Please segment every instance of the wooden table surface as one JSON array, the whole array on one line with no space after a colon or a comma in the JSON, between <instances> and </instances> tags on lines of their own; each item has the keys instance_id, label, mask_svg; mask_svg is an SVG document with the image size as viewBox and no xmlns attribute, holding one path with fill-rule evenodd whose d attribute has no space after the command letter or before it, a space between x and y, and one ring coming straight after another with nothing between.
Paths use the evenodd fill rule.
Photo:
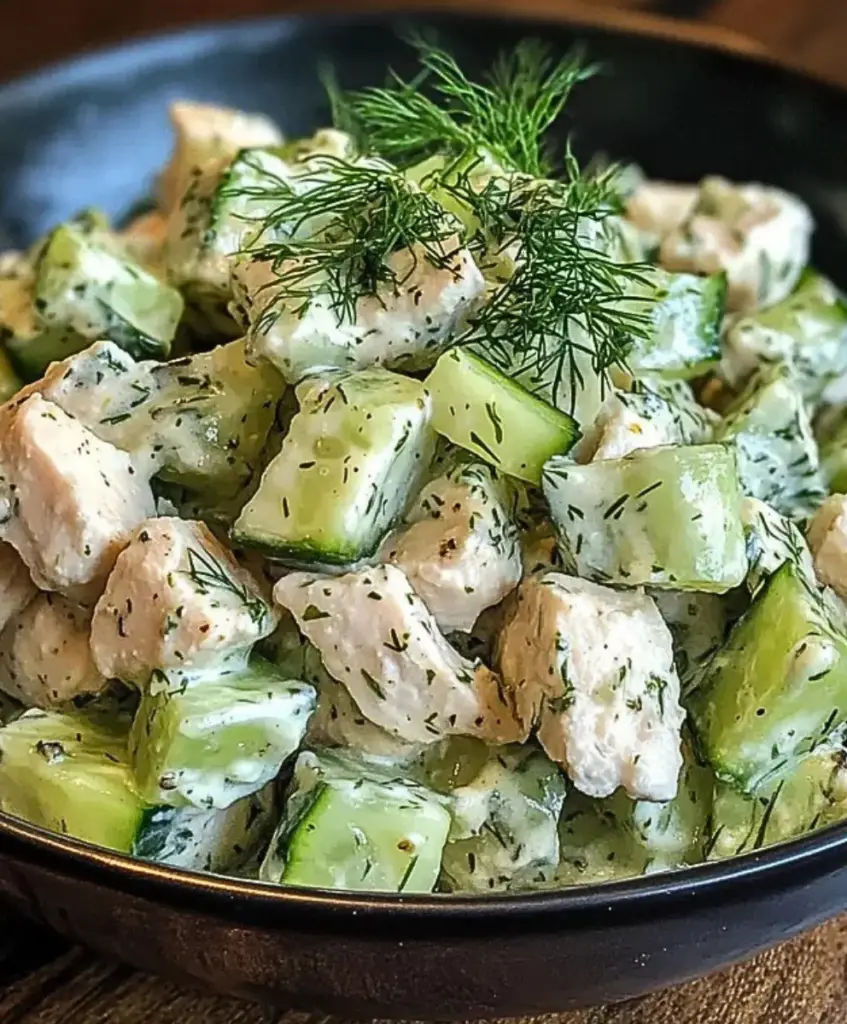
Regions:
<instances>
[{"instance_id":1,"label":"wooden table surface","mask_svg":"<svg viewBox=\"0 0 847 1024\"><path fill-rule=\"evenodd\" d=\"M0 913L0 1024L261 1024L284 1020L293 1024L312 1024L310 1018L178 989L169 984L108 962ZM543 1024L847 1024L847 919L833 922L729 972L631 1003L546 1019ZM290 0L148 0L130 5L109 0L0 0L0 79L73 51L186 22L277 12L299 6ZM847 0L582 0L582 12L603 8L694 17L716 28L745 36L792 61L847 84ZM464 6L507 10L513 2L522 9L557 14L569 8L568 0L464 0ZM356 0L312 0L300 7L350 9ZM358 0L358 6L423 7L398 0ZM462 6L461 0L428 0L431 7Z\"/></svg>"}]
</instances>

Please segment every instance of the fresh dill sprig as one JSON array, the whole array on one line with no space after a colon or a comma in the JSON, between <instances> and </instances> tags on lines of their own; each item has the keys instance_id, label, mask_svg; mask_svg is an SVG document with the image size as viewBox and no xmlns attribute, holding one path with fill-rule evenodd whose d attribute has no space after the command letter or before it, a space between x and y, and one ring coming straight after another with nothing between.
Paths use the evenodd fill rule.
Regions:
<instances>
[{"instance_id":1,"label":"fresh dill sprig","mask_svg":"<svg viewBox=\"0 0 847 1024\"><path fill-rule=\"evenodd\" d=\"M353 132L364 150L375 152L405 168L439 152L458 162L486 153L509 170L539 176L550 172L550 155L545 136L565 105L574 87L597 73L597 66L587 66L576 52L555 61L546 46L537 40L523 40L512 53L500 56L482 83L469 80L451 54L418 35L408 41L416 48L423 71L408 82L392 71L388 85L345 94L330 84L328 90L337 126Z\"/></svg>"},{"instance_id":2,"label":"fresh dill sprig","mask_svg":"<svg viewBox=\"0 0 847 1024\"><path fill-rule=\"evenodd\" d=\"M264 620L267 613L267 608L263 600L250 592L246 585L237 581L217 559L199 550L187 548L188 567L186 573L202 594L213 590L220 590L230 593L242 602L251 620L259 626Z\"/></svg>"},{"instance_id":3,"label":"fresh dill sprig","mask_svg":"<svg viewBox=\"0 0 847 1024\"><path fill-rule=\"evenodd\" d=\"M470 243L472 250L509 255L513 270L505 283L495 289L486 304L473 316L462 341L502 372L519 379L524 386L572 413L577 393L583 389L585 364L604 382L611 366L624 366L633 342L647 333L650 319L644 308L649 300L633 297L633 292L648 285L646 264L620 262L610 252L604 226L621 211L614 167L595 177L584 177L573 154L567 151L565 179L491 178L480 188L466 175L451 190L474 211L480 228Z\"/></svg>"},{"instance_id":4,"label":"fresh dill sprig","mask_svg":"<svg viewBox=\"0 0 847 1024\"><path fill-rule=\"evenodd\" d=\"M308 169L294 179L238 189L238 195L260 199L267 212L258 218L257 241L243 252L252 259L270 262L275 277L274 290L256 326L266 330L279 316L284 308L299 317L318 291L326 295L338 321L355 319L358 300L366 296L379 296L382 288L400 292L419 259L440 270L453 267L456 245L450 243L460 233L460 224L435 199L409 182L404 175L380 161L348 161L326 155L311 158ZM414 255L402 277L388 258L402 250Z\"/></svg>"}]
</instances>

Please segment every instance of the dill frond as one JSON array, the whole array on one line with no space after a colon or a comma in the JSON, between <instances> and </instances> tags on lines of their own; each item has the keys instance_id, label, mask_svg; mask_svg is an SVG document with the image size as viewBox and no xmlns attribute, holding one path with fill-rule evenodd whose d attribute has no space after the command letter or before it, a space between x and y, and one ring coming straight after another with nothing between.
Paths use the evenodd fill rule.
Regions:
<instances>
[{"instance_id":1,"label":"dill frond","mask_svg":"<svg viewBox=\"0 0 847 1024\"><path fill-rule=\"evenodd\" d=\"M417 35L408 40L416 48L422 69L417 78L407 81L392 71L388 85L344 94L335 89L330 92L334 114L345 128L353 125L363 147L406 168L438 152L459 161L485 152L510 170L537 176L550 172L550 155L545 135L561 112L575 86L593 76L598 68L585 65L577 52L555 61L545 45L535 40L522 41L511 54L500 56L483 82L472 82L448 52Z\"/></svg>"},{"instance_id":2,"label":"dill frond","mask_svg":"<svg viewBox=\"0 0 847 1024\"><path fill-rule=\"evenodd\" d=\"M625 368L627 355L635 341L649 332L648 298L633 297L635 292L649 290L648 264L622 263L609 253L604 227L621 210L614 167L596 177L584 177L572 153L566 153L566 179L490 179L479 189L466 177L455 186L457 196L471 207L481 227L470 248L497 252L509 248L515 270L471 320L469 329L461 341L505 374L519 379L526 388L573 413L576 395L586 386L582 367L587 364L603 383L613 365Z\"/></svg>"},{"instance_id":3,"label":"dill frond","mask_svg":"<svg viewBox=\"0 0 847 1024\"><path fill-rule=\"evenodd\" d=\"M264 309L259 327L266 330L284 309L299 317L318 290L327 296L338 321L355 320L357 303L365 296L379 295L383 288L400 291L404 284L388 260L392 254L407 249L437 269L450 268L455 255L455 245L446 244L460 232L460 225L436 200L410 183L402 174L381 162L350 162L326 155L310 159L308 169L294 178L260 189L262 203L269 212L262 216L256 242L241 254L271 264L276 279L274 296Z\"/></svg>"}]
</instances>

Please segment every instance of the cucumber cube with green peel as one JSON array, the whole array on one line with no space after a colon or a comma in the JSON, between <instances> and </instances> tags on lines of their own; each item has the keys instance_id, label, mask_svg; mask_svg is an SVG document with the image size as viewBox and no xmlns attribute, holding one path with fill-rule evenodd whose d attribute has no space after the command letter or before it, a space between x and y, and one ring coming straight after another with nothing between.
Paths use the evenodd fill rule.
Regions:
<instances>
[{"instance_id":1,"label":"cucumber cube with green peel","mask_svg":"<svg viewBox=\"0 0 847 1024\"><path fill-rule=\"evenodd\" d=\"M840 747L826 747L803 757L797 764L790 764L762 781L749 795L729 784L720 782L716 785L712 804L711 829L704 851L709 859L720 859L748 853L847 818L847 780L844 751Z\"/></svg>"},{"instance_id":2,"label":"cucumber cube with green peel","mask_svg":"<svg viewBox=\"0 0 847 1024\"><path fill-rule=\"evenodd\" d=\"M768 308L736 319L730 324L725 337L725 350L721 366L723 374L733 386L740 386L760 364L789 361L795 369L800 388L807 401L815 402L829 384L847 370L847 305L838 289L826 278L812 270L807 270L793 292L782 301Z\"/></svg>"},{"instance_id":3,"label":"cucumber cube with green peel","mask_svg":"<svg viewBox=\"0 0 847 1024\"><path fill-rule=\"evenodd\" d=\"M265 220L279 203L280 190L286 190L292 177L291 170L276 149L242 149L231 162L213 162L201 173L194 174L178 208L171 214L166 251L169 276L204 305L211 301L226 301L231 295L230 262L233 257L256 239Z\"/></svg>"},{"instance_id":4,"label":"cucumber cube with green peel","mask_svg":"<svg viewBox=\"0 0 847 1024\"><path fill-rule=\"evenodd\" d=\"M260 852L272 833L278 816L274 782L258 792L235 802L229 808L209 810L163 806L150 808L144 813L131 850L133 856L179 868L217 873L235 872Z\"/></svg>"},{"instance_id":5,"label":"cucumber cube with green peel","mask_svg":"<svg viewBox=\"0 0 847 1024\"><path fill-rule=\"evenodd\" d=\"M470 351L457 348L443 354L425 382L432 397L433 428L455 444L472 452L504 473L536 484L540 483L543 466L551 456L567 453L581 434L574 419L538 398Z\"/></svg>"},{"instance_id":6,"label":"cucumber cube with green peel","mask_svg":"<svg viewBox=\"0 0 847 1024\"><path fill-rule=\"evenodd\" d=\"M130 754L139 790L149 804L180 807L225 808L260 789L278 774L283 763L300 745L317 700L313 687L285 679L272 665L254 658L246 668L173 686L163 674L156 675L142 698L130 735Z\"/></svg>"},{"instance_id":7,"label":"cucumber cube with green peel","mask_svg":"<svg viewBox=\"0 0 847 1024\"><path fill-rule=\"evenodd\" d=\"M43 828L119 852L131 850L145 813L145 804L137 789L128 761L125 726L121 723L94 722L82 714L31 710L0 729L0 810Z\"/></svg>"},{"instance_id":8,"label":"cucumber cube with green peel","mask_svg":"<svg viewBox=\"0 0 847 1024\"><path fill-rule=\"evenodd\" d=\"M703 375L719 363L721 354L721 332L726 302L726 274L704 277L688 274L674 274L658 269L652 269L645 275L654 291L645 295L650 301L637 309L650 319L643 339L638 339L627 357L627 365L635 375L653 374L669 378L691 379Z\"/></svg>"},{"instance_id":9,"label":"cucumber cube with green peel","mask_svg":"<svg viewBox=\"0 0 847 1024\"><path fill-rule=\"evenodd\" d=\"M325 751L302 753L297 762L284 815L260 870L260 878L271 883L328 889L415 893L431 892L437 880L451 819L443 798L421 785L349 755Z\"/></svg>"},{"instance_id":10,"label":"cucumber cube with green peel","mask_svg":"<svg viewBox=\"0 0 847 1024\"><path fill-rule=\"evenodd\" d=\"M565 797L566 782L563 772L540 750L530 747L515 747L495 750L473 781L452 790L453 828L442 859L442 877L451 890L487 892L517 888L550 879L559 861L558 820Z\"/></svg>"},{"instance_id":11,"label":"cucumber cube with green peel","mask_svg":"<svg viewBox=\"0 0 847 1024\"><path fill-rule=\"evenodd\" d=\"M348 375L306 382L299 387L300 410L294 417L279 453L267 467L254 497L246 504L232 531L237 543L257 548L271 557L296 565L347 565L372 555L419 485L433 457L435 437L430 425L430 399L420 382L382 369L371 369Z\"/></svg>"},{"instance_id":12,"label":"cucumber cube with green peel","mask_svg":"<svg viewBox=\"0 0 847 1024\"><path fill-rule=\"evenodd\" d=\"M663 589L724 593L743 582L747 568L744 533L740 513L741 496L738 485L734 452L725 445L706 444L693 446L669 446L638 450L620 459L609 459L578 466L561 457L552 458L545 467L543 485L566 559L578 575L602 583L630 586L648 585Z\"/></svg>"},{"instance_id":13,"label":"cucumber cube with green peel","mask_svg":"<svg viewBox=\"0 0 847 1024\"><path fill-rule=\"evenodd\" d=\"M744 493L767 503L780 513L791 518L802 518L812 514L826 495L817 444L813 435L808 413L793 370L787 363L764 366L753 376L745 391L727 412L724 422L716 431L716 439L733 442L737 450L739 478Z\"/></svg>"},{"instance_id":14,"label":"cucumber cube with green peel","mask_svg":"<svg viewBox=\"0 0 847 1024\"><path fill-rule=\"evenodd\" d=\"M86 234L70 222L52 231L36 262L33 298L36 313L45 327L72 331L89 340L107 337L136 358L166 358L183 312L183 301L180 293L119 253L99 238Z\"/></svg>"},{"instance_id":15,"label":"cucumber cube with green peel","mask_svg":"<svg viewBox=\"0 0 847 1024\"><path fill-rule=\"evenodd\" d=\"M262 450L274 421L277 404L285 389L285 383L276 370L266 363L256 368L246 362L244 339L218 346L211 351L152 367L153 390L148 400L130 410L141 430L157 444L161 463L160 478L200 492L213 491L217 497L231 497L249 482L259 465Z\"/></svg>"},{"instance_id":16,"label":"cucumber cube with green peel","mask_svg":"<svg viewBox=\"0 0 847 1024\"><path fill-rule=\"evenodd\" d=\"M722 647L710 663L699 688L690 697L689 708L699 748L720 777L749 792L770 775L824 741L847 720L847 631L841 610L814 588L797 565L788 560L764 585L748 612L735 624Z\"/></svg>"}]
</instances>

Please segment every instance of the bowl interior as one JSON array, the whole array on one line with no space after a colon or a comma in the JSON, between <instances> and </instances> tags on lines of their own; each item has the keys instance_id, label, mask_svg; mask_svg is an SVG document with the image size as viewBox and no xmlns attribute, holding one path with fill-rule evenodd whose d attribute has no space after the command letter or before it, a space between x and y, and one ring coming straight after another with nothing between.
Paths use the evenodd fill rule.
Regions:
<instances>
[{"instance_id":1,"label":"bowl interior","mask_svg":"<svg viewBox=\"0 0 847 1024\"><path fill-rule=\"evenodd\" d=\"M345 87L380 83L388 66L410 74L414 64L397 34L410 23L378 18L274 19L192 31L147 41L70 62L0 88L0 249L26 245L48 228L86 205L97 205L119 219L152 192L155 176L171 148L166 106L175 98L190 98L265 112L278 120L288 135L297 136L327 122L328 111L317 72L322 63L332 63ZM478 18L427 16L416 23L433 28L470 71L483 70L498 52L526 36L539 36L561 51L579 42L605 66L604 74L577 92L560 127L561 142L571 131L580 156L602 152L616 159L636 161L652 176L691 181L711 172L742 180L760 180L796 191L810 203L818 218L814 256L817 266L847 284L847 207L847 98L835 88L707 47L681 46L654 38L557 25ZM0 831L29 847L55 856L74 848L77 860L87 858L83 847L58 837L46 844L34 829L0 823ZM746 862L751 865L814 855L815 841L808 839ZM720 879L728 872L715 866L678 874L668 888ZM832 849L847 843L847 827L829 832L818 845ZM663 884L643 880L614 887L625 895ZM98 853L98 868L121 868L121 858Z\"/></svg>"}]
</instances>

